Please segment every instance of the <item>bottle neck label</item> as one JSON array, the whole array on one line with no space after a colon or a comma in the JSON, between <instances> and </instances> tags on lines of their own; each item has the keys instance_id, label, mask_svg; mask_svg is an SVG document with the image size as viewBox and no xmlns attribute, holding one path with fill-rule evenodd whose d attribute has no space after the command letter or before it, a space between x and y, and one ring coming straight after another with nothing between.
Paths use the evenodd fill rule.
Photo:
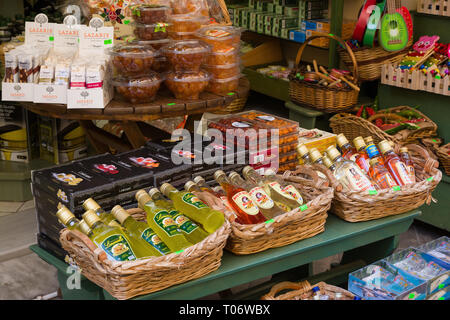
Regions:
<instances>
[{"instance_id":1,"label":"bottle neck label","mask_svg":"<svg viewBox=\"0 0 450 320\"><path fill-rule=\"evenodd\" d=\"M184 194L182 198L182 201L198 209L207 208L207 205L201 201L198 197L191 193L188 192Z\"/></svg>"},{"instance_id":2,"label":"bottle neck label","mask_svg":"<svg viewBox=\"0 0 450 320\"><path fill-rule=\"evenodd\" d=\"M259 212L259 210L252 200L251 196L245 191L241 191L232 196L232 199L237 206L248 215L257 215Z\"/></svg>"},{"instance_id":3,"label":"bottle neck label","mask_svg":"<svg viewBox=\"0 0 450 320\"><path fill-rule=\"evenodd\" d=\"M164 255L168 254L171 252L169 248L166 245L151 228L147 228L142 232L141 237L144 240L154 247L157 251Z\"/></svg>"},{"instance_id":4,"label":"bottle neck label","mask_svg":"<svg viewBox=\"0 0 450 320\"><path fill-rule=\"evenodd\" d=\"M268 210L274 207L274 203L273 201L266 193L263 189L259 187L255 187L249 191L249 193L254 201L255 201L258 207Z\"/></svg>"},{"instance_id":5,"label":"bottle neck label","mask_svg":"<svg viewBox=\"0 0 450 320\"><path fill-rule=\"evenodd\" d=\"M129 261L136 260L136 257L130 246L128 242L123 235L115 234L108 237L102 242L100 246L108 255L112 260L117 261Z\"/></svg>"},{"instance_id":6,"label":"bottle neck label","mask_svg":"<svg viewBox=\"0 0 450 320\"><path fill-rule=\"evenodd\" d=\"M359 191L363 191L371 189L371 190L375 190L375 189L366 176L362 174L363 173L359 170L355 170L357 169L355 168L349 167L351 168L346 169L346 176L352 190Z\"/></svg>"},{"instance_id":7,"label":"bottle neck label","mask_svg":"<svg viewBox=\"0 0 450 320\"><path fill-rule=\"evenodd\" d=\"M193 222L185 216L183 215L179 212L175 210L174 210L169 213L171 214L173 219L179 228L181 230L188 234L189 234L195 230L198 229L198 225Z\"/></svg>"},{"instance_id":8,"label":"bottle neck label","mask_svg":"<svg viewBox=\"0 0 450 320\"><path fill-rule=\"evenodd\" d=\"M366 152L369 157L370 158L379 157L380 155L380 154L377 148L374 144L369 144L365 149Z\"/></svg>"},{"instance_id":9,"label":"bottle neck label","mask_svg":"<svg viewBox=\"0 0 450 320\"><path fill-rule=\"evenodd\" d=\"M155 223L170 237L175 236L179 234L178 227L177 225L168 211L162 210L155 214L154 219Z\"/></svg>"}]
</instances>

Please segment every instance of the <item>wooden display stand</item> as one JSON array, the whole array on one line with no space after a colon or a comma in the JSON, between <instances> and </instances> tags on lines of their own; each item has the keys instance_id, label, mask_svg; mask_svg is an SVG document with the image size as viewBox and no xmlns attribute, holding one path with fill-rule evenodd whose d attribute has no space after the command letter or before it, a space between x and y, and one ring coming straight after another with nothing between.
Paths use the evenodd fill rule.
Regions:
<instances>
[{"instance_id":1,"label":"wooden display stand","mask_svg":"<svg viewBox=\"0 0 450 320\"><path fill-rule=\"evenodd\" d=\"M166 138L171 137L169 133L142 122L146 121L183 116L191 118L198 117L205 112L215 112L222 111L238 100L247 98L249 90L249 81L243 77L236 91L221 95L204 92L200 94L200 100L179 100L174 98L170 92L161 90L154 102L143 104L133 104L116 97L103 109L67 109L67 105L57 104L38 104L23 102L23 106L32 112L44 116L56 118L78 120L83 127L90 142L98 153L110 152L112 148L118 152L122 152L141 147L150 139ZM128 142L95 126L92 120L110 120L119 122L125 133Z\"/></svg>"}]
</instances>

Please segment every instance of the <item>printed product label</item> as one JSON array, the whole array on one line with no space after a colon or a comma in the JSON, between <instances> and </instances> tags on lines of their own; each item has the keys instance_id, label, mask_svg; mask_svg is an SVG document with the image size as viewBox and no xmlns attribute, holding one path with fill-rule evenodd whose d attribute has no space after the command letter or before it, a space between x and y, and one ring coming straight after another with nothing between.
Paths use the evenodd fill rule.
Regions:
<instances>
[{"instance_id":1,"label":"printed product label","mask_svg":"<svg viewBox=\"0 0 450 320\"><path fill-rule=\"evenodd\" d=\"M368 189L373 187L369 180L354 168L348 168L346 174L347 179L351 187L351 189L358 191L364 191Z\"/></svg>"},{"instance_id":2,"label":"printed product label","mask_svg":"<svg viewBox=\"0 0 450 320\"><path fill-rule=\"evenodd\" d=\"M284 192L282 187L281 186L278 182L273 182L269 183L269 185L274 191L286 198L297 201L290 193L286 193Z\"/></svg>"},{"instance_id":3,"label":"printed product label","mask_svg":"<svg viewBox=\"0 0 450 320\"><path fill-rule=\"evenodd\" d=\"M136 260L135 255L130 246L128 242L123 235L115 234L108 237L102 242L100 246L113 260L118 261L127 261Z\"/></svg>"},{"instance_id":4,"label":"printed product label","mask_svg":"<svg viewBox=\"0 0 450 320\"><path fill-rule=\"evenodd\" d=\"M253 202L250 195L245 191L240 192L233 195L232 200L237 204L239 208L249 215L256 215L260 212L258 208Z\"/></svg>"},{"instance_id":5,"label":"printed product label","mask_svg":"<svg viewBox=\"0 0 450 320\"><path fill-rule=\"evenodd\" d=\"M56 179L69 185L75 186L82 182L84 180L81 178L79 178L72 174L58 173L52 173L53 177L57 178Z\"/></svg>"},{"instance_id":6,"label":"printed product label","mask_svg":"<svg viewBox=\"0 0 450 320\"><path fill-rule=\"evenodd\" d=\"M408 167L407 165L407 168L411 181L414 182L416 181L415 175L415 171L414 166L409 165Z\"/></svg>"},{"instance_id":7,"label":"printed product label","mask_svg":"<svg viewBox=\"0 0 450 320\"><path fill-rule=\"evenodd\" d=\"M397 171L400 178L405 185L407 184L411 184L412 183L408 170L406 166L403 162L399 161L398 160L395 164L396 171Z\"/></svg>"},{"instance_id":8,"label":"printed product label","mask_svg":"<svg viewBox=\"0 0 450 320\"><path fill-rule=\"evenodd\" d=\"M251 126L247 123L243 122L236 122L238 121L232 123L233 128L234 127L241 128L247 128Z\"/></svg>"},{"instance_id":9,"label":"printed product label","mask_svg":"<svg viewBox=\"0 0 450 320\"><path fill-rule=\"evenodd\" d=\"M265 121L274 121L275 119L274 117L270 116L257 116L257 118Z\"/></svg>"},{"instance_id":10,"label":"printed product label","mask_svg":"<svg viewBox=\"0 0 450 320\"><path fill-rule=\"evenodd\" d=\"M142 233L140 237L151 245L162 254L165 255L170 253L170 250L166 245L156 234L151 228L146 228Z\"/></svg>"},{"instance_id":11,"label":"printed product label","mask_svg":"<svg viewBox=\"0 0 450 320\"><path fill-rule=\"evenodd\" d=\"M257 206L263 209L271 209L274 205L274 203L272 199L267 195L263 189L259 187L255 187L249 191L249 193L254 201L256 202Z\"/></svg>"},{"instance_id":12,"label":"printed product label","mask_svg":"<svg viewBox=\"0 0 450 320\"><path fill-rule=\"evenodd\" d=\"M174 210L169 213L171 214L173 219L179 228L180 229L186 233L189 234L198 228L198 226L186 217L177 211Z\"/></svg>"},{"instance_id":13,"label":"printed product label","mask_svg":"<svg viewBox=\"0 0 450 320\"><path fill-rule=\"evenodd\" d=\"M371 159L380 155L380 154L377 148L374 144L373 144L366 146L365 150L367 154Z\"/></svg>"},{"instance_id":14,"label":"printed product label","mask_svg":"<svg viewBox=\"0 0 450 320\"><path fill-rule=\"evenodd\" d=\"M393 187L397 185L395 181L393 179L389 173L386 173L383 177L382 179L384 179L387 185L387 187Z\"/></svg>"},{"instance_id":15,"label":"printed product label","mask_svg":"<svg viewBox=\"0 0 450 320\"><path fill-rule=\"evenodd\" d=\"M302 202L304 202L302 197L298 191L294 186L290 185L289 185L282 189L282 191L287 194L288 194L292 197L301 205L304 203Z\"/></svg>"},{"instance_id":16,"label":"printed product label","mask_svg":"<svg viewBox=\"0 0 450 320\"><path fill-rule=\"evenodd\" d=\"M154 218L155 223L170 237L180 234L178 230L178 226L177 225L168 211L162 210L158 212L157 212Z\"/></svg>"},{"instance_id":17,"label":"printed product label","mask_svg":"<svg viewBox=\"0 0 450 320\"><path fill-rule=\"evenodd\" d=\"M194 194L190 193L185 193L182 198L183 202L184 202L195 207L199 209L205 208L208 206L204 203L197 197Z\"/></svg>"},{"instance_id":18,"label":"printed product label","mask_svg":"<svg viewBox=\"0 0 450 320\"><path fill-rule=\"evenodd\" d=\"M219 38L225 37L230 35L230 33L226 31L222 30L208 30L206 33L207 36Z\"/></svg>"}]
</instances>

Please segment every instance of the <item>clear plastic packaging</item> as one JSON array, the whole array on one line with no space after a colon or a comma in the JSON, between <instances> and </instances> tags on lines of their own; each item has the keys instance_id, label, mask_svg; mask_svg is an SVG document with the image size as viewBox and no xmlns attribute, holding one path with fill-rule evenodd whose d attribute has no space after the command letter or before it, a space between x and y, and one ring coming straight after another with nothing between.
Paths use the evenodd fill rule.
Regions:
<instances>
[{"instance_id":1,"label":"clear plastic packaging","mask_svg":"<svg viewBox=\"0 0 450 320\"><path fill-rule=\"evenodd\" d=\"M241 30L235 27L230 26L214 25L209 25L197 30L195 34L197 38L211 45L213 52L220 52L229 48L230 47L239 47L240 44Z\"/></svg>"},{"instance_id":2,"label":"clear plastic packaging","mask_svg":"<svg viewBox=\"0 0 450 320\"><path fill-rule=\"evenodd\" d=\"M195 36L195 32L173 32L169 31L168 34L169 38L176 41L183 40L197 40Z\"/></svg>"},{"instance_id":3,"label":"clear plastic packaging","mask_svg":"<svg viewBox=\"0 0 450 320\"><path fill-rule=\"evenodd\" d=\"M133 103L146 103L154 101L163 79L157 72L151 72L145 75L126 77L121 76L114 78L112 82L115 87L117 92L123 96L124 98Z\"/></svg>"},{"instance_id":4,"label":"clear plastic packaging","mask_svg":"<svg viewBox=\"0 0 450 320\"><path fill-rule=\"evenodd\" d=\"M238 75L230 78L222 79L215 79L213 78L211 79L207 88L207 91L215 94L222 95L232 92L236 91L238 89L239 85L239 81L241 77L241 74Z\"/></svg>"},{"instance_id":5,"label":"clear plastic packaging","mask_svg":"<svg viewBox=\"0 0 450 320\"><path fill-rule=\"evenodd\" d=\"M199 71L201 65L205 62L208 55L210 51L210 47L208 45L196 40L189 40L187 41L181 41L173 42L166 46L161 49L162 54L165 56L172 65L175 71Z\"/></svg>"},{"instance_id":6,"label":"clear plastic packaging","mask_svg":"<svg viewBox=\"0 0 450 320\"><path fill-rule=\"evenodd\" d=\"M255 110L246 111L238 114L242 116L242 117L264 123L274 129L279 129L279 137L287 135L294 134L294 133L298 135L298 129L299 127L298 122L293 121L270 114Z\"/></svg>"},{"instance_id":7,"label":"clear plastic packaging","mask_svg":"<svg viewBox=\"0 0 450 320\"><path fill-rule=\"evenodd\" d=\"M194 32L200 29L202 25L207 23L208 19L204 16L191 14L174 14L169 17L168 22L170 25L167 30L171 33L178 32L178 33L189 32Z\"/></svg>"},{"instance_id":8,"label":"clear plastic packaging","mask_svg":"<svg viewBox=\"0 0 450 320\"><path fill-rule=\"evenodd\" d=\"M132 16L135 21L141 24L154 24L162 22L167 22L168 18L172 11L170 7L162 5L154 4L140 4L132 7Z\"/></svg>"},{"instance_id":9,"label":"clear plastic packaging","mask_svg":"<svg viewBox=\"0 0 450 320\"><path fill-rule=\"evenodd\" d=\"M116 45L106 52L112 57L112 64L117 70L118 74L133 75L147 73L150 69L152 65L157 52L154 48L150 46L137 43L132 43L128 44L122 44Z\"/></svg>"},{"instance_id":10,"label":"clear plastic packaging","mask_svg":"<svg viewBox=\"0 0 450 320\"><path fill-rule=\"evenodd\" d=\"M187 14L191 13L199 14L206 17L209 17L209 13L208 4L207 0L171 0L171 5L174 14Z\"/></svg>"},{"instance_id":11,"label":"clear plastic packaging","mask_svg":"<svg viewBox=\"0 0 450 320\"><path fill-rule=\"evenodd\" d=\"M163 56L156 56L152 65L152 70L159 73L162 73L170 71L172 66L171 65L167 58Z\"/></svg>"},{"instance_id":12,"label":"clear plastic packaging","mask_svg":"<svg viewBox=\"0 0 450 320\"><path fill-rule=\"evenodd\" d=\"M137 38L141 40L157 40L166 39L168 36L168 30L167 32L168 25L167 23L159 22L161 23L151 24L147 24L135 23L134 25L135 27L134 32Z\"/></svg>"},{"instance_id":13,"label":"clear plastic packaging","mask_svg":"<svg viewBox=\"0 0 450 320\"><path fill-rule=\"evenodd\" d=\"M166 78L165 83L169 90L174 94L177 99L199 99L199 94L205 90L208 85L210 79L210 75L206 72L201 70L197 72L170 72L165 75Z\"/></svg>"},{"instance_id":14,"label":"clear plastic packaging","mask_svg":"<svg viewBox=\"0 0 450 320\"><path fill-rule=\"evenodd\" d=\"M162 39L158 40L137 40L131 43L135 43L143 45L150 46L156 50L158 51L159 50L164 46L170 43L172 41L169 39Z\"/></svg>"},{"instance_id":15,"label":"clear plastic packaging","mask_svg":"<svg viewBox=\"0 0 450 320\"><path fill-rule=\"evenodd\" d=\"M207 60L206 64L211 65L226 65L239 63L240 59L239 48L231 46L220 50L216 50L215 52L211 52L207 59Z\"/></svg>"},{"instance_id":16,"label":"clear plastic packaging","mask_svg":"<svg viewBox=\"0 0 450 320\"><path fill-rule=\"evenodd\" d=\"M215 80L216 79L228 79L234 77L235 77L240 74L241 68L239 63L234 63L236 64L222 65L206 65L204 66L205 70L209 72Z\"/></svg>"}]
</instances>

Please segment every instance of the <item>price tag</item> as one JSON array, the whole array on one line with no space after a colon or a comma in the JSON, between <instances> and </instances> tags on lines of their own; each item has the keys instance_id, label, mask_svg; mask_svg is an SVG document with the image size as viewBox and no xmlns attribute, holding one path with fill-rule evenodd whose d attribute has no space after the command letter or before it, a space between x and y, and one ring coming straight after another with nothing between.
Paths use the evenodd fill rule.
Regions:
<instances>
[{"instance_id":1,"label":"price tag","mask_svg":"<svg viewBox=\"0 0 450 320\"><path fill-rule=\"evenodd\" d=\"M270 223L274 222L274 219L269 219L271 220L265 221L266 224L270 224Z\"/></svg>"},{"instance_id":2,"label":"price tag","mask_svg":"<svg viewBox=\"0 0 450 320\"><path fill-rule=\"evenodd\" d=\"M166 105L171 106L177 104L175 103L169 103Z\"/></svg>"},{"instance_id":3,"label":"price tag","mask_svg":"<svg viewBox=\"0 0 450 320\"><path fill-rule=\"evenodd\" d=\"M394 186L392 189L395 191L400 191L401 189L401 187L399 186Z\"/></svg>"},{"instance_id":4,"label":"price tag","mask_svg":"<svg viewBox=\"0 0 450 320\"><path fill-rule=\"evenodd\" d=\"M105 42L104 43L105 45L112 44L112 39L108 39L103 41Z\"/></svg>"},{"instance_id":5,"label":"price tag","mask_svg":"<svg viewBox=\"0 0 450 320\"><path fill-rule=\"evenodd\" d=\"M175 252L175 254L179 254L183 252L185 250L182 250Z\"/></svg>"},{"instance_id":6,"label":"price tag","mask_svg":"<svg viewBox=\"0 0 450 320\"><path fill-rule=\"evenodd\" d=\"M409 299L414 299L415 295L416 294L412 293L409 295Z\"/></svg>"},{"instance_id":7,"label":"price tag","mask_svg":"<svg viewBox=\"0 0 450 320\"><path fill-rule=\"evenodd\" d=\"M229 95L231 96L235 94L234 92L230 92L226 94Z\"/></svg>"},{"instance_id":8,"label":"price tag","mask_svg":"<svg viewBox=\"0 0 450 320\"><path fill-rule=\"evenodd\" d=\"M49 39L49 41L54 41L54 36L50 36Z\"/></svg>"},{"instance_id":9,"label":"price tag","mask_svg":"<svg viewBox=\"0 0 450 320\"><path fill-rule=\"evenodd\" d=\"M444 288L445 285L443 284L439 284L438 288L440 289Z\"/></svg>"},{"instance_id":10,"label":"price tag","mask_svg":"<svg viewBox=\"0 0 450 320\"><path fill-rule=\"evenodd\" d=\"M308 209L307 205L305 204L301 206L300 205L300 209L302 212Z\"/></svg>"},{"instance_id":11,"label":"price tag","mask_svg":"<svg viewBox=\"0 0 450 320\"><path fill-rule=\"evenodd\" d=\"M370 190L367 192L371 195L375 195L378 194L378 191L376 190Z\"/></svg>"},{"instance_id":12,"label":"price tag","mask_svg":"<svg viewBox=\"0 0 450 320\"><path fill-rule=\"evenodd\" d=\"M428 178L427 177L427 181L431 181L435 178L432 176Z\"/></svg>"}]
</instances>

